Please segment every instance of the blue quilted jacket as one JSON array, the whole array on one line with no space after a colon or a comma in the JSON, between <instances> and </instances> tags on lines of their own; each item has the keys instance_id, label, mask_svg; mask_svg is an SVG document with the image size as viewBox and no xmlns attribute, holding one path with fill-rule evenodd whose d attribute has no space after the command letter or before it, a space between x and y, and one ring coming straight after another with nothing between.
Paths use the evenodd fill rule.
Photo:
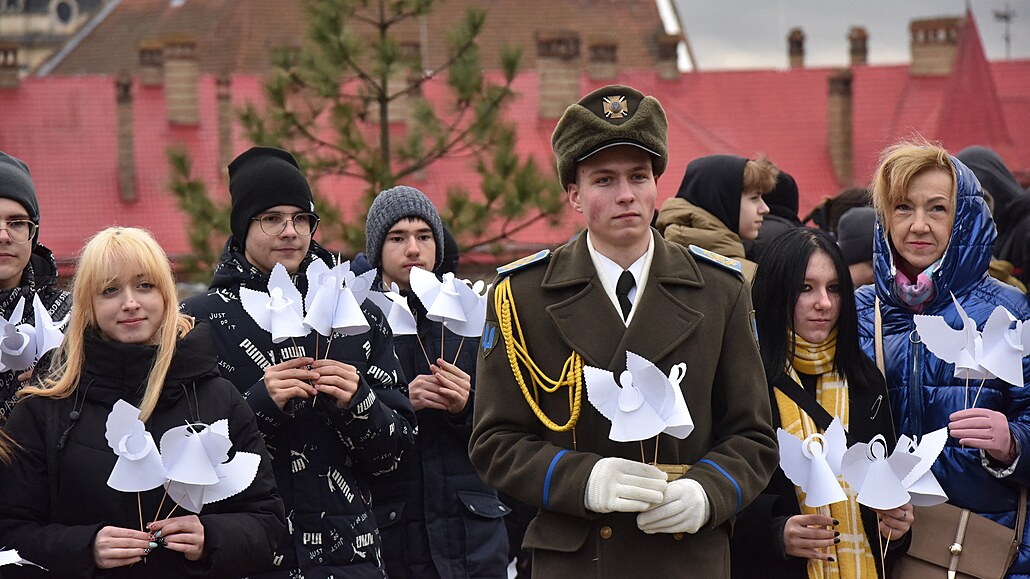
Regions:
<instances>
[{"instance_id":1,"label":"blue quilted jacket","mask_svg":"<svg viewBox=\"0 0 1030 579\"><path fill-rule=\"evenodd\" d=\"M913 312L902 303L895 289L896 268L883 225L877 222L874 240L875 286L864 286L856 292L863 352L874 359L874 297L880 296L886 376L897 434L921 435L948 425L950 413L966 408L966 380L954 377L954 366L935 357L919 340L913 321ZM1030 319L1030 307L1024 294L986 275L997 231L974 173L952 156L959 177L955 223L941 266L933 276L937 294L922 313L943 316L954 329L963 327L950 294L954 296L981 330L992 310L1000 304L1021 320ZM1000 478L985 468L979 449L961 448L953 437L932 468L953 503L1013 528L1020 485L1030 484L1030 430L1030 389L1025 386L1030 380L1030 358L1024 359L1024 387L1016 387L997 379L986 380L975 407L990 408L1006 414L1020 452L1013 471ZM1008 577L1030 578L1030 533L1024 532L1022 545ZM969 380L968 394L970 406L980 384L980 380Z\"/></svg>"}]
</instances>

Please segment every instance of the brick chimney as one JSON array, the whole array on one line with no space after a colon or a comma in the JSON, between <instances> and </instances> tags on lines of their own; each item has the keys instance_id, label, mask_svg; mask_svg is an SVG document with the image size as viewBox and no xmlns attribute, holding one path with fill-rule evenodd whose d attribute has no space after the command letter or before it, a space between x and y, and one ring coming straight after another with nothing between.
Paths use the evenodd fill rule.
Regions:
<instances>
[{"instance_id":1,"label":"brick chimney","mask_svg":"<svg viewBox=\"0 0 1030 579\"><path fill-rule=\"evenodd\" d=\"M793 28L790 32L787 38L788 42L788 50L789 68L804 68L804 50L805 34L801 28Z\"/></svg>"},{"instance_id":2,"label":"brick chimney","mask_svg":"<svg viewBox=\"0 0 1030 579\"><path fill-rule=\"evenodd\" d=\"M828 120L828 142L830 157L839 183L843 186L848 186L852 184L853 177L852 102L852 73L850 69L843 69L835 72L829 77Z\"/></svg>"},{"instance_id":3,"label":"brick chimney","mask_svg":"<svg viewBox=\"0 0 1030 579\"><path fill-rule=\"evenodd\" d=\"M612 80L616 78L617 74L617 54L618 44L613 40L594 40L589 47L589 56L588 73L591 79L598 80Z\"/></svg>"},{"instance_id":4,"label":"brick chimney","mask_svg":"<svg viewBox=\"0 0 1030 579\"><path fill-rule=\"evenodd\" d=\"M963 23L963 19L959 17L942 18L919 20L913 20L910 24L911 65L910 70L912 75L947 75L951 72L957 48L959 33Z\"/></svg>"},{"instance_id":5,"label":"brick chimney","mask_svg":"<svg viewBox=\"0 0 1030 579\"><path fill-rule=\"evenodd\" d=\"M161 86L163 73L163 44L157 41L141 41L138 46L139 68L139 79L142 86L149 87L154 87Z\"/></svg>"},{"instance_id":6,"label":"brick chimney","mask_svg":"<svg viewBox=\"0 0 1030 579\"><path fill-rule=\"evenodd\" d=\"M679 34L671 34L661 33L658 39L658 56L657 69L659 77L664 80L676 80L681 76L678 67L678 46L683 37Z\"/></svg>"},{"instance_id":7,"label":"brick chimney","mask_svg":"<svg viewBox=\"0 0 1030 579\"><path fill-rule=\"evenodd\" d=\"M851 66L867 65L868 59L868 34L865 28L857 26L850 28L848 35L850 50L850 62Z\"/></svg>"},{"instance_id":8,"label":"brick chimney","mask_svg":"<svg viewBox=\"0 0 1030 579\"><path fill-rule=\"evenodd\" d=\"M0 88L17 88L20 83L20 72L18 62L18 47L14 44L5 43L0 45Z\"/></svg>"},{"instance_id":9,"label":"brick chimney","mask_svg":"<svg viewBox=\"0 0 1030 579\"><path fill-rule=\"evenodd\" d=\"M132 77L123 72L116 81L117 127L118 167L119 197L123 202L130 203L137 201L136 177L134 151L134 121L132 87Z\"/></svg>"},{"instance_id":10,"label":"brick chimney","mask_svg":"<svg viewBox=\"0 0 1030 579\"><path fill-rule=\"evenodd\" d=\"M199 121L198 87L199 77L199 66L196 53L196 40L191 37L184 36L167 39L164 44L164 80L168 120L171 124L186 125L196 125Z\"/></svg>"},{"instance_id":11,"label":"brick chimney","mask_svg":"<svg viewBox=\"0 0 1030 579\"><path fill-rule=\"evenodd\" d=\"M538 111L541 118L558 120L568 106L578 101L580 97L580 74L578 60L580 56L580 39L578 33L569 31L561 31L536 34L538 66Z\"/></svg>"},{"instance_id":12,"label":"brick chimney","mask_svg":"<svg viewBox=\"0 0 1030 579\"><path fill-rule=\"evenodd\" d=\"M216 89L218 136L219 166L222 170L226 170L229 163L232 159L232 129L233 111L231 97L232 80L230 74L226 73L219 76L216 80Z\"/></svg>"}]
</instances>

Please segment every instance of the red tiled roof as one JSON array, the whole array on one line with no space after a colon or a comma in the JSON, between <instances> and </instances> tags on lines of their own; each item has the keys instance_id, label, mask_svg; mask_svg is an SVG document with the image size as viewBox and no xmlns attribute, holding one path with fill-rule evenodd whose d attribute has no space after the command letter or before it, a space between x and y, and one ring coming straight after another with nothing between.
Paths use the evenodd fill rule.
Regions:
<instances>
[{"instance_id":1,"label":"red tiled roof","mask_svg":"<svg viewBox=\"0 0 1030 579\"><path fill-rule=\"evenodd\" d=\"M188 251L184 221L168 188L167 147L184 146L193 157L195 174L206 182L212 195L227 201L224 170L219 161L214 75L202 75L199 85L200 123L190 128L167 123L163 88L133 87L137 201L128 204L119 199L117 155L117 114L113 76L29 78L16 89L0 89L0 149L24 159L30 165L37 184L43 218L42 239L62 259L72 258L88 236L110 223L148 227L172 256ZM670 82L647 70L623 71L616 80L657 97L665 106L670 122L670 165L659 183L659 202L675 194L688 161L711 153L764 154L795 177L801 191L801 213L840 189L828 154L828 82L832 69L792 69L692 73ZM1014 171L1030 170L1030 60L987 63L977 39L961 45L954 75L949 77L911 76L907 66L859 66L853 72L854 159L856 183L868 180L881 147L915 130L955 151L973 141L996 148ZM549 140L555 121L538 118L539 78L534 70L520 74L513 87L519 96L505 114L518 128L517 151L536 157L545 170L554 167ZM449 187L461 185L475 192L479 182L468 158L451 156L431 165L419 179L408 179L440 205ZM558 228L539 221L512 237L516 244L553 244L563 241L580 226L577 215L568 213ZM335 177L319 180L316 190L350 212L366 185L352 178ZM233 76L232 101L235 106L263 99L260 78L248 75ZM425 87L427 97L442 110L447 109L448 95L443 80L434 80ZM249 146L238 126L233 131L232 151L235 155ZM580 95L605 84L582 75Z\"/></svg>"}]
</instances>

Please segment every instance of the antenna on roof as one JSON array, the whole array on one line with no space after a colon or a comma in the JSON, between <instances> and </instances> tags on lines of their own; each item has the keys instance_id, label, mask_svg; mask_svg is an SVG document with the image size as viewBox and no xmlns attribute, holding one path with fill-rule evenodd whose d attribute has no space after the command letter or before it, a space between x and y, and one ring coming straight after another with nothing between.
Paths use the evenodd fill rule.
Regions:
<instances>
[{"instance_id":1,"label":"antenna on roof","mask_svg":"<svg viewBox=\"0 0 1030 579\"><path fill-rule=\"evenodd\" d=\"M1010 7L1006 1L1005 10L994 10L993 14L996 21L1004 22L1005 28L1003 36L1005 43L1005 56L1006 60L1010 60L1010 48L1011 40L1010 25L1012 20L1016 14Z\"/></svg>"}]
</instances>

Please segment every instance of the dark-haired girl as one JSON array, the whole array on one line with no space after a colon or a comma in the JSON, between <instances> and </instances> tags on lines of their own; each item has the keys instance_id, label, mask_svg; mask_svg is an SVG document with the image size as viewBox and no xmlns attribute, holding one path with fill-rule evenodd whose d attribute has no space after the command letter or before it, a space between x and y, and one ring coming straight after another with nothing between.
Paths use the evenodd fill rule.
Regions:
<instances>
[{"instance_id":1,"label":"dark-haired girl","mask_svg":"<svg viewBox=\"0 0 1030 579\"><path fill-rule=\"evenodd\" d=\"M848 435L848 443L864 442L881 433L893 448L894 438L885 384L876 367L861 352L858 341L857 319L851 280L838 247L824 232L808 229L794 229L783 234L769 245L754 279L753 296L761 354L770 389L774 424L802 440L814 433L823 433L834 417L839 418ZM778 468L764 492L739 516L733 536L733 577L818 578L837 577L851 579L882 576L881 546L887 547L886 565L889 573L891 561L907 546L907 534L913 519L911 505L879 512L857 504L854 491L841 481L848 500L817 508L804 506L804 493Z\"/></svg>"}]
</instances>

